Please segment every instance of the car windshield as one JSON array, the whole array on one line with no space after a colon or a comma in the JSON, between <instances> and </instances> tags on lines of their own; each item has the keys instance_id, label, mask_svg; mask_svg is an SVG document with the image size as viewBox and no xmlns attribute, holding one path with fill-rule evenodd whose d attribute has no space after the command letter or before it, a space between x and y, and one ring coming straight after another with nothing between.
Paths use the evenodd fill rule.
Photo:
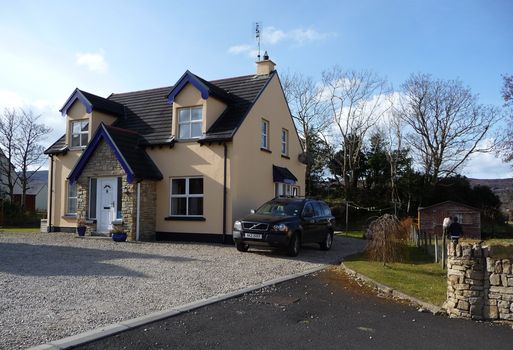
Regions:
<instances>
[{"instance_id":1,"label":"car windshield","mask_svg":"<svg viewBox=\"0 0 513 350\"><path fill-rule=\"evenodd\" d=\"M283 216L299 216L301 212L301 202L277 202L271 201L273 202L268 202L261 206L255 213L262 215Z\"/></svg>"}]
</instances>

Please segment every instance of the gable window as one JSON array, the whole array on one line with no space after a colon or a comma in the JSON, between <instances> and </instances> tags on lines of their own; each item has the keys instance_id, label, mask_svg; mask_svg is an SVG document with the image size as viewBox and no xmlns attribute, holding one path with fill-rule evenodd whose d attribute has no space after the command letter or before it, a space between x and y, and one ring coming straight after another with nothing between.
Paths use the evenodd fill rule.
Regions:
<instances>
[{"instance_id":1,"label":"gable window","mask_svg":"<svg viewBox=\"0 0 513 350\"><path fill-rule=\"evenodd\" d=\"M76 215L77 209L77 189L76 182L72 184L68 182L67 201L67 210L66 214L75 215Z\"/></svg>"},{"instance_id":2,"label":"gable window","mask_svg":"<svg viewBox=\"0 0 513 350\"><path fill-rule=\"evenodd\" d=\"M71 121L71 147L86 147L88 140L88 132L89 120L80 120L78 121Z\"/></svg>"},{"instance_id":3,"label":"gable window","mask_svg":"<svg viewBox=\"0 0 513 350\"><path fill-rule=\"evenodd\" d=\"M269 121L262 119L261 124L261 148L269 150Z\"/></svg>"},{"instance_id":4,"label":"gable window","mask_svg":"<svg viewBox=\"0 0 513 350\"><path fill-rule=\"evenodd\" d=\"M202 136L202 107L191 107L189 108L180 108L178 111L178 131L179 139L191 139L198 138Z\"/></svg>"},{"instance_id":5,"label":"gable window","mask_svg":"<svg viewBox=\"0 0 513 350\"><path fill-rule=\"evenodd\" d=\"M203 188L203 178L193 177L186 177L184 178L175 178L171 179L171 216L203 216L203 199L204 195Z\"/></svg>"},{"instance_id":6,"label":"gable window","mask_svg":"<svg viewBox=\"0 0 513 350\"><path fill-rule=\"evenodd\" d=\"M282 130L281 137L281 155L286 156L288 156L288 130L283 128Z\"/></svg>"}]
</instances>

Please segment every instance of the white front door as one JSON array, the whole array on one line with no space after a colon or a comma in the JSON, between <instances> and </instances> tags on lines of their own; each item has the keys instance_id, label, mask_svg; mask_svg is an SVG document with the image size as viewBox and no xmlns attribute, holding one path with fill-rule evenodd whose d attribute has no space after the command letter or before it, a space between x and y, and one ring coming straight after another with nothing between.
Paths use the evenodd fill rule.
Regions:
<instances>
[{"instance_id":1,"label":"white front door","mask_svg":"<svg viewBox=\"0 0 513 350\"><path fill-rule=\"evenodd\" d=\"M117 178L98 178L97 183L97 206L99 214L97 221L97 233L108 233L112 228L112 221L116 219L117 195Z\"/></svg>"}]
</instances>

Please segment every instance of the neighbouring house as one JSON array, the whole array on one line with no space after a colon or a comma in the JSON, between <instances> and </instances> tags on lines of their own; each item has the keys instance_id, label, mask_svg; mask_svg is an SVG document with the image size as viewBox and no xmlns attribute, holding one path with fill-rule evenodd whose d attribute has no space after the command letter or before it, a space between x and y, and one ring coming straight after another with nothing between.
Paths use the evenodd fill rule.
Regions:
<instances>
[{"instance_id":1,"label":"neighbouring house","mask_svg":"<svg viewBox=\"0 0 513 350\"><path fill-rule=\"evenodd\" d=\"M6 173L8 169L6 165L10 162L1 149L0 150L0 199L4 199L7 195L9 191L8 192L7 181L7 175ZM15 171L13 166L11 164L11 168L13 172Z\"/></svg>"},{"instance_id":2,"label":"neighbouring house","mask_svg":"<svg viewBox=\"0 0 513 350\"><path fill-rule=\"evenodd\" d=\"M26 211L43 213L47 211L48 197L48 171L44 170L34 172L29 172L28 176L30 177L29 183L29 187L26 193L24 207ZM22 191L21 187L18 183L14 190L14 196L13 201L16 203L21 204Z\"/></svg>"},{"instance_id":3,"label":"neighbouring house","mask_svg":"<svg viewBox=\"0 0 513 350\"><path fill-rule=\"evenodd\" d=\"M276 195L299 195L304 193L305 166L300 160L305 159L287 102L274 63L266 55L263 60L256 63L256 74L210 81L186 71L173 86L123 93L115 93L105 98L77 89L71 95L61 109L66 125L66 133L44 152L50 156L49 170L48 225L51 231L74 231L78 219L86 219L88 234L107 234L114 224L122 224L132 240L171 239L229 241L234 221Z\"/></svg>"},{"instance_id":4,"label":"neighbouring house","mask_svg":"<svg viewBox=\"0 0 513 350\"><path fill-rule=\"evenodd\" d=\"M481 238L481 213L480 209L461 203L450 201L446 201L426 207L418 207L418 221L420 230L429 234L441 237L443 233L443 219L448 216L453 217L458 217L458 222L462 225L464 237Z\"/></svg>"}]
</instances>

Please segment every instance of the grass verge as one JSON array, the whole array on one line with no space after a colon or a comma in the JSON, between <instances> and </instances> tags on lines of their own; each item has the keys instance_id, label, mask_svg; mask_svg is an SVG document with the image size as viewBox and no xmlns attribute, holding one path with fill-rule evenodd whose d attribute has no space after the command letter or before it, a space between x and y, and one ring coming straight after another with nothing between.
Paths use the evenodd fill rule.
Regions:
<instances>
[{"instance_id":1,"label":"grass verge","mask_svg":"<svg viewBox=\"0 0 513 350\"><path fill-rule=\"evenodd\" d=\"M19 227L15 228L0 228L0 233L38 233L40 232L40 228L39 227L21 228L17 228Z\"/></svg>"},{"instance_id":2,"label":"grass verge","mask_svg":"<svg viewBox=\"0 0 513 350\"><path fill-rule=\"evenodd\" d=\"M337 236L355 238L360 239L364 239L364 235L363 237L364 232L362 231L335 231L335 233Z\"/></svg>"},{"instance_id":3,"label":"grass verge","mask_svg":"<svg viewBox=\"0 0 513 350\"><path fill-rule=\"evenodd\" d=\"M432 262L432 258L420 248L412 247L408 247L405 260L399 263L393 263L385 265L381 262L369 261L364 253L359 254L348 257L344 262L347 267L376 281L414 297L429 303L436 305L441 306L446 299L447 278L446 273L439 264Z\"/></svg>"}]
</instances>

